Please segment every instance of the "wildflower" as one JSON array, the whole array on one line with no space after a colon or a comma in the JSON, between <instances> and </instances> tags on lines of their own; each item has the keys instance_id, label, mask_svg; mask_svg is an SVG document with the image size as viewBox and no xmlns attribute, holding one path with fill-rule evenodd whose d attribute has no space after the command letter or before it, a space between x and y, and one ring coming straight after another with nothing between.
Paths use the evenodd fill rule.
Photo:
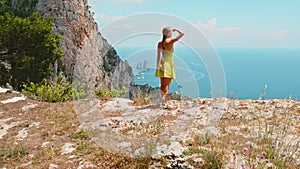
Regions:
<instances>
[{"instance_id":1,"label":"wildflower","mask_svg":"<svg viewBox=\"0 0 300 169\"><path fill-rule=\"evenodd\" d=\"M271 163L267 163L267 168L269 169L270 167L270 169L274 168L274 165Z\"/></svg>"},{"instance_id":2,"label":"wildflower","mask_svg":"<svg viewBox=\"0 0 300 169\"><path fill-rule=\"evenodd\" d=\"M270 163L270 160L268 159L266 159L266 163Z\"/></svg>"},{"instance_id":3,"label":"wildflower","mask_svg":"<svg viewBox=\"0 0 300 169\"><path fill-rule=\"evenodd\" d=\"M257 155L257 158L262 159L266 158L266 153L262 152L264 153L262 153L259 155Z\"/></svg>"},{"instance_id":4,"label":"wildflower","mask_svg":"<svg viewBox=\"0 0 300 169\"><path fill-rule=\"evenodd\" d=\"M268 154L265 152L260 153L263 155L261 156L266 156Z\"/></svg>"},{"instance_id":5,"label":"wildflower","mask_svg":"<svg viewBox=\"0 0 300 169\"><path fill-rule=\"evenodd\" d=\"M273 144L272 143L271 148L275 148L276 146L277 145Z\"/></svg>"},{"instance_id":6,"label":"wildflower","mask_svg":"<svg viewBox=\"0 0 300 169\"><path fill-rule=\"evenodd\" d=\"M230 169L235 169L234 165L232 164L231 164L227 167Z\"/></svg>"},{"instance_id":7,"label":"wildflower","mask_svg":"<svg viewBox=\"0 0 300 169\"><path fill-rule=\"evenodd\" d=\"M237 145L238 143L238 141L231 141L232 146L233 145Z\"/></svg>"},{"instance_id":8,"label":"wildflower","mask_svg":"<svg viewBox=\"0 0 300 169\"><path fill-rule=\"evenodd\" d=\"M248 147L246 146L244 146L243 150L246 151L248 151Z\"/></svg>"},{"instance_id":9,"label":"wildflower","mask_svg":"<svg viewBox=\"0 0 300 169\"><path fill-rule=\"evenodd\" d=\"M281 157L286 157L286 153L282 152L280 154Z\"/></svg>"}]
</instances>

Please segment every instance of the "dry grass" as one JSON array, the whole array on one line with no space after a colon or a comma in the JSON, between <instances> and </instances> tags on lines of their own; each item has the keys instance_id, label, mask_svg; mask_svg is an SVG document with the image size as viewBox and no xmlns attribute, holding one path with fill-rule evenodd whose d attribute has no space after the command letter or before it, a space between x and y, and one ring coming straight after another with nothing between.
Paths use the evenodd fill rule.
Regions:
<instances>
[{"instance_id":1,"label":"dry grass","mask_svg":"<svg viewBox=\"0 0 300 169\"><path fill-rule=\"evenodd\" d=\"M143 96L138 96L138 97L133 99L133 105L136 106L141 106L150 104L150 102L148 98L149 97Z\"/></svg>"},{"instance_id":2,"label":"dry grass","mask_svg":"<svg viewBox=\"0 0 300 169\"><path fill-rule=\"evenodd\" d=\"M295 159L299 158L299 152L300 142L299 138L295 140L288 140L288 134L297 134L297 131L292 131L291 127L295 126L297 128L294 124L295 113L297 113L298 106L282 108L283 107L267 106L262 102L258 102L255 111L250 113L244 111L251 111L243 108L244 105L240 104L239 111L242 106L243 110L240 114L253 114L250 119L245 119L245 117L239 118L232 116L232 118L222 118L218 127L220 130L219 136L194 135L194 140L187 144L190 146L189 151L185 152L186 154L193 153L198 153L203 154L204 158L208 158L205 154L201 153L202 149L197 147L205 147L220 154L224 154L222 161L223 161L223 167L232 168L244 168L246 169L259 168L280 168L289 169L300 168L300 164L296 164ZM272 112L271 116L267 118L264 117L266 113L269 113Z\"/></svg>"},{"instance_id":3,"label":"dry grass","mask_svg":"<svg viewBox=\"0 0 300 169\"><path fill-rule=\"evenodd\" d=\"M80 124L72 102L58 103L49 103L39 102L39 106L26 112L20 113L20 106L17 106L19 110L14 109L18 103L8 104L4 106L0 105L0 112L6 112L0 115L3 119L12 117L11 122L20 121L18 125L10 129L6 135L0 141L0 154L0 166L8 168L49 168L49 164L55 164L59 166L59 168L77 168L81 161L89 161L93 163L95 168L147 168L151 160L149 159L135 159L121 156L109 152L99 147L90 139L90 134L86 131L77 131ZM66 143L74 143L75 150L72 154L61 155L61 147ZM17 140L15 137L22 128L26 128L28 131L28 137L23 140ZM38 127L28 127L34 122L39 122ZM0 100L5 100L1 97L5 94L0 94ZM41 146L46 142L50 143L46 146ZM69 159L70 155L75 155L73 158ZM28 101L37 103L32 100ZM14 145L18 142L18 146Z\"/></svg>"}]
</instances>

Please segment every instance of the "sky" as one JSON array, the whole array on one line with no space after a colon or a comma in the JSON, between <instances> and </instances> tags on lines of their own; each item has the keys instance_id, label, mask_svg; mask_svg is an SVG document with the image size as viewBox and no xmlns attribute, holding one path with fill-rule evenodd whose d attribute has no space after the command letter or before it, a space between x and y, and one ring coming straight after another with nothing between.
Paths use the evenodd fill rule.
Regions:
<instances>
[{"instance_id":1,"label":"sky","mask_svg":"<svg viewBox=\"0 0 300 169\"><path fill-rule=\"evenodd\" d=\"M223 1L219 0L137 0L88 0L89 5L94 13L94 18L98 24L99 30L107 41L112 44L137 46L138 45L150 45L149 41L161 39L161 29L166 26L174 27L184 31L186 37L185 44L190 45L201 46L206 41L218 48L300 48L300 24L299 20L300 12L300 0L280 0L276 1L272 0L254 0L250 1L230 0Z\"/></svg>"}]
</instances>

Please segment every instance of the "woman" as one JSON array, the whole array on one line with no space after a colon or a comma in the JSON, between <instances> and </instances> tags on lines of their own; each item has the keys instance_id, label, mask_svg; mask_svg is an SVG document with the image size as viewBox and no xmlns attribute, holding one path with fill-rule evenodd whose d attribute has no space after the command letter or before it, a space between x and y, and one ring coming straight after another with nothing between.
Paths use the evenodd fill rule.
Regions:
<instances>
[{"instance_id":1,"label":"woman","mask_svg":"<svg viewBox=\"0 0 300 169\"><path fill-rule=\"evenodd\" d=\"M175 71L173 57L174 47L174 43L183 37L184 33L177 29L172 29L169 27L164 27L162 31L163 37L161 42L159 42L157 48L158 48L157 53L157 67L155 75L156 77L160 77L161 87L160 87L162 98L162 104L164 107L168 100L168 98L169 84L172 83L172 79L175 78ZM172 37L172 32L176 32L178 33L177 37L173 38Z\"/></svg>"}]
</instances>

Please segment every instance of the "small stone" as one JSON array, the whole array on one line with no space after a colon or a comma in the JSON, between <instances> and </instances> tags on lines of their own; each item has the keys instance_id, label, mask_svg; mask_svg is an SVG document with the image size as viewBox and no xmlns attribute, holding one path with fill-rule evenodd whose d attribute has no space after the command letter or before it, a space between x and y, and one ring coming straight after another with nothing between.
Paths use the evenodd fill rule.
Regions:
<instances>
[{"instance_id":1,"label":"small stone","mask_svg":"<svg viewBox=\"0 0 300 169\"><path fill-rule=\"evenodd\" d=\"M76 149L73 147L72 146L76 145L72 143L65 143L63 147L62 145L61 155L73 153L72 152Z\"/></svg>"},{"instance_id":2,"label":"small stone","mask_svg":"<svg viewBox=\"0 0 300 169\"><path fill-rule=\"evenodd\" d=\"M44 148L49 146L50 142L47 141L47 142L42 143L42 147Z\"/></svg>"},{"instance_id":3,"label":"small stone","mask_svg":"<svg viewBox=\"0 0 300 169\"><path fill-rule=\"evenodd\" d=\"M81 161L79 164L79 165L77 169L93 168L98 167L90 162L86 161Z\"/></svg>"},{"instance_id":4,"label":"small stone","mask_svg":"<svg viewBox=\"0 0 300 169\"><path fill-rule=\"evenodd\" d=\"M22 96L23 97L13 97L13 98L1 101L0 101L3 105L4 104L12 103L25 100L26 98Z\"/></svg>"},{"instance_id":5,"label":"small stone","mask_svg":"<svg viewBox=\"0 0 300 169\"><path fill-rule=\"evenodd\" d=\"M50 163L52 164L49 165L49 169L58 169L58 165Z\"/></svg>"},{"instance_id":6,"label":"small stone","mask_svg":"<svg viewBox=\"0 0 300 169\"><path fill-rule=\"evenodd\" d=\"M67 158L69 159L73 159L77 157L76 155L72 155Z\"/></svg>"}]
</instances>

